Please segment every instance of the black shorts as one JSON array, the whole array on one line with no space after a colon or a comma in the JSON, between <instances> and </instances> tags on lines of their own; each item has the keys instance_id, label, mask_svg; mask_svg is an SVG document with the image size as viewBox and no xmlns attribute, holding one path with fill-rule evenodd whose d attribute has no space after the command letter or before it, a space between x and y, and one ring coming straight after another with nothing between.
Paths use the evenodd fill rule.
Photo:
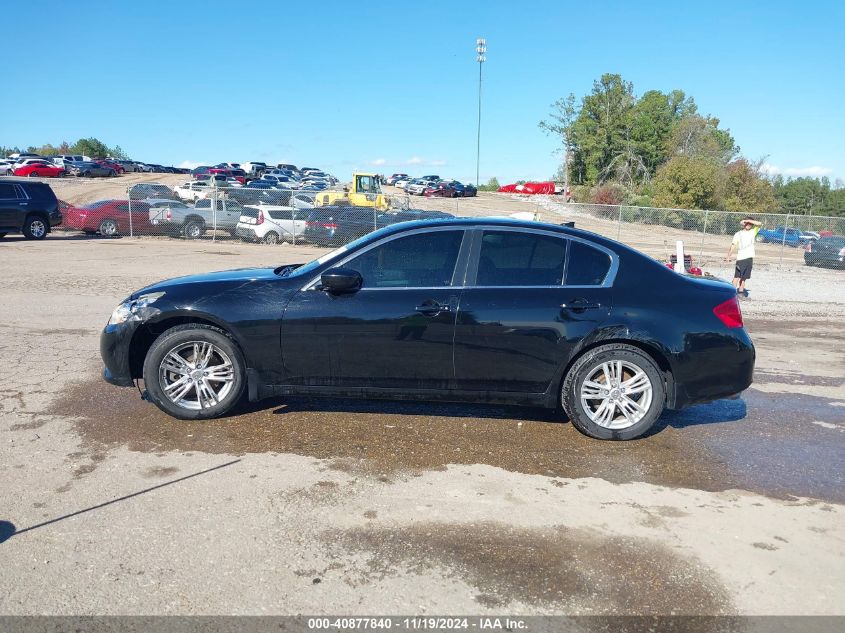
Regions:
<instances>
[{"instance_id":1,"label":"black shorts","mask_svg":"<svg viewBox=\"0 0 845 633\"><path fill-rule=\"evenodd\" d=\"M752 270L753 258L746 258L748 259L737 260L736 263L735 274L735 278L739 278L742 282L743 281L750 279Z\"/></svg>"}]
</instances>

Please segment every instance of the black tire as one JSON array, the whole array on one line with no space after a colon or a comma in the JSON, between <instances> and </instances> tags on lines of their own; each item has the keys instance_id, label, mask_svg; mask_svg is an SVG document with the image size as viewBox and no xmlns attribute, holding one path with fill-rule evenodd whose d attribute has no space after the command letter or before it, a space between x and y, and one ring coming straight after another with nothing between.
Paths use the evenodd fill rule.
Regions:
<instances>
[{"instance_id":1,"label":"black tire","mask_svg":"<svg viewBox=\"0 0 845 633\"><path fill-rule=\"evenodd\" d=\"M274 245L280 242L279 236L275 231L270 231L264 236L263 241L265 244L269 244Z\"/></svg>"},{"instance_id":2,"label":"black tire","mask_svg":"<svg viewBox=\"0 0 845 633\"><path fill-rule=\"evenodd\" d=\"M31 214L26 217L22 230L24 237L29 240L44 240L49 230L49 222L46 217L40 214Z\"/></svg>"},{"instance_id":3,"label":"black tire","mask_svg":"<svg viewBox=\"0 0 845 633\"><path fill-rule=\"evenodd\" d=\"M109 218L105 218L107 219L102 220L98 228L98 232L103 236L110 237L118 235L119 226L116 220Z\"/></svg>"},{"instance_id":4,"label":"black tire","mask_svg":"<svg viewBox=\"0 0 845 633\"><path fill-rule=\"evenodd\" d=\"M29 177L38 177L39 175L37 171L32 171L31 173L30 171Z\"/></svg>"},{"instance_id":5,"label":"black tire","mask_svg":"<svg viewBox=\"0 0 845 633\"><path fill-rule=\"evenodd\" d=\"M597 439L620 440L628 440L642 436L654 425L663 411L665 404L665 383L663 373L651 357L637 347L624 344L608 344L590 350L577 359L565 377L561 390L561 405L575 428L584 434ZM580 395L584 381L595 374L603 364L611 361L620 361L624 363L623 378L628 367L632 366L642 370L649 379L651 388L651 398L641 419L627 427L617 428L609 428L594 421L586 411ZM638 393L639 400L627 397L640 405L646 401L645 393ZM622 410L614 407L612 420L616 422ZM595 400L588 400L588 407L590 402L599 402ZM597 407L591 412L596 413ZM619 419L620 424L626 423Z\"/></svg>"},{"instance_id":6,"label":"black tire","mask_svg":"<svg viewBox=\"0 0 845 633\"><path fill-rule=\"evenodd\" d=\"M7 234L6 232L0 232L0 239L3 239Z\"/></svg>"},{"instance_id":7,"label":"black tire","mask_svg":"<svg viewBox=\"0 0 845 633\"><path fill-rule=\"evenodd\" d=\"M151 401L164 412L178 419L189 420L209 419L223 416L240 401L246 386L246 377L245 364L242 353L234 341L218 328L203 324L186 324L169 329L156 339L148 351L143 365L143 375L146 389ZM186 408L175 403L165 394L162 386L161 363L169 353L191 343L209 343L225 353L232 364L233 376L230 390L217 404L204 408L194 409Z\"/></svg>"},{"instance_id":8,"label":"black tire","mask_svg":"<svg viewBox=\"0 0 845 633\"><path fill-rule=\"evenodd\" d=\"M204 223L195 220L191 220L185 224L183 231L186 239L197 239L203 235L206 229Z\"/></svg>"}]
</instances>

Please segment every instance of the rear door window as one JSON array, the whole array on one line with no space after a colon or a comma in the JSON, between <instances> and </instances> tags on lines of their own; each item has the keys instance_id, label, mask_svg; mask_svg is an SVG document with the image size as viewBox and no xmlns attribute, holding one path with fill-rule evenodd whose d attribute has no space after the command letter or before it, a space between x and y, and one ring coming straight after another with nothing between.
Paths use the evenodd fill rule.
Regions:
<instances>
[{"instance_id":1,"label":"rear door window","mask_svg":"<svg viewBox=\"0 0 845 633\"><path fill-rule=\"evenodd\" d=\"M476 286L506 286L510 287L527 286L553 286L562 285L567 251L567 240L556 236L515 231L485 231L482 238L476 281Z\"/></svg>"}]
</instances>

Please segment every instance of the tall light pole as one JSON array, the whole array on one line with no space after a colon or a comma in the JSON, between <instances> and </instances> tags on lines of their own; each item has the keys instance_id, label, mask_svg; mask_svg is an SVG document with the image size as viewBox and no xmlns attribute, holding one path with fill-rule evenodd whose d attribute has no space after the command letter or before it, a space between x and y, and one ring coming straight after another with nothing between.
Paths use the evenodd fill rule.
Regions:
<instances>
[{"instance_id":1,"label":"tall light pole","mask_svg":"<svg viewBox=\"0 0 845 633\"><path fill-rule=\"evenodd\" d=\"M477 162L476 187L479 187L480 160L480 141L481 119L481 98L482 76L482 65L486 60L486 40L482 38L478 38L476 47L477 57L477 61L479 65L478 105L478 121L477 144Z\"/></svg>"}]
</instances>

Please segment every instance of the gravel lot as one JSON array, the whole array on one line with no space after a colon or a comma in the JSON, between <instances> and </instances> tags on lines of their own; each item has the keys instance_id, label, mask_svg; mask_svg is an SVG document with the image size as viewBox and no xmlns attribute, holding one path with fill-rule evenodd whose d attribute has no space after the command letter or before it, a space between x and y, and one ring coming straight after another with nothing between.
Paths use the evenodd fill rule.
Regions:
<instances>
[{"instance_id":1,"label":"gravel lot","mask_svg":"<svg viewBox=\"0 0 845 633\"><path fill-rule=\"evenodd\" d=\"M115 304L133 290L157 279L203 271L304 261L323 250L160 239L95 239L57 233L39 244L8 236L0 245L5 297L0 304L0 566L0 614L276 614L469 613L568 614L627 613L845 614L841 597L845 588L845 416L844 271L772 266L755 267L751 296L742 306L759 354L755 382L742 398L665 414L656 433L629 444L591 441L548 412L510 408L291 398L245 407L229 420L187 424L167 418L129 389L113 388L99 380L98 333ZM506 213L527 208L524 201L483 196L471 203L481 215L493 200ZM71 202L112 194L80 182ZM722 275L727 267L714 261L708 271Z\"/></svg>"}]
</instances>

